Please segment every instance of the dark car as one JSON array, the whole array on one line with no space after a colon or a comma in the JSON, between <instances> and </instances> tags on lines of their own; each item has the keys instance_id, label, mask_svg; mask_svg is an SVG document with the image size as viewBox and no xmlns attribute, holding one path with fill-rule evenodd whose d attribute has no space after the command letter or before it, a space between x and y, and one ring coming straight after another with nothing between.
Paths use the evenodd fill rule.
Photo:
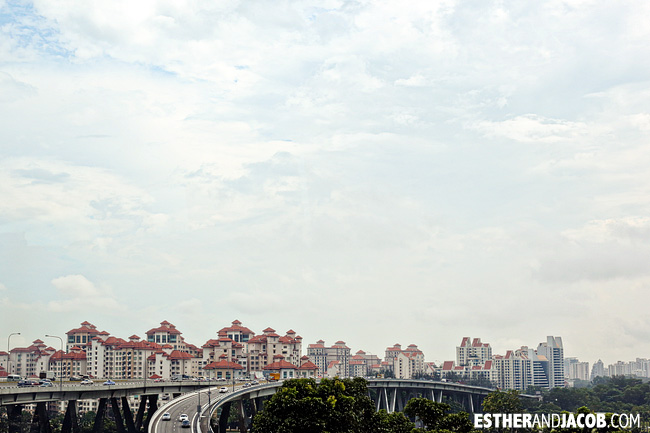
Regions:
<instances>
[{"instance_id":1,"label":"dark car","mask_svg":"<svg viewBox=\"0 0 650 433\"><path fill-rule=\"evenodd\" d=\"M190 423L189 419L186 419L181 422L181 427L184 428L190 428Z\"/></svg>"}]
</instances>

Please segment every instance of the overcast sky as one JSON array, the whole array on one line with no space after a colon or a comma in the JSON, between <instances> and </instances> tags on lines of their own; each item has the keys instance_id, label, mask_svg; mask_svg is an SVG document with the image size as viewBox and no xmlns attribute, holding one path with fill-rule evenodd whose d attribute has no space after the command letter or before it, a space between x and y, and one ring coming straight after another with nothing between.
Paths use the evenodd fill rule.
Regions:
<instances>
[{"instance_id":1,"label":"overcast sky","mask_svg":"<svg viewBox=\"0 0 650 433\"><path fill-rule=\"evenodd\" d=\"M650 3L643 1L548 0L543 2L463 1L102 1L0 0L0 350L7 350L5 336L16 331L10 346L27 345L38 337L55 347L60 343L44 334L62 335L86 320L120 338L143 334L166 319L176 325L190 343L201 345L236 318L258 333L269 325L282 334L292 328L308 342L345 340L350 348L382 355L386 346L417 344L430 362L452 359L463 336L480 337L500 353L526 345L535 347L549 335L563 336L566 356L607 363L650 356L650 48Z\"/></svg>"}]
</instances>

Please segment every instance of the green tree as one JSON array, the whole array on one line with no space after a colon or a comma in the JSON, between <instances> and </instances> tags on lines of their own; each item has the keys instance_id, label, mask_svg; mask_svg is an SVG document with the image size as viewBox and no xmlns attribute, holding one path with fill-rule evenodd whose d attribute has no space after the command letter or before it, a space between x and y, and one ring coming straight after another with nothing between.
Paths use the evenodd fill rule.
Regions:
<instances>
[{"instance_id":1,"label":"green tree","mask_svg":"<svg viewBox=\"0 0 650 433\"><path fill-rule=\"evenodd\" d=\"M518 413L522 411L523 407L519 396L519 392L515 390L510 390L506 392L498 391L491 392L484 400L482 406L484 412L495 413Z\"/></svg>"},{"instance_id":2,"label":"green tree","mask_svg":"<svg viewBox=\"0 0 650 433\"><path fill-rule=\"evenodd\" d=\"M449 413L451 408L448 404L435 402L424 398L416 398L409 400L405 408L404 412L407 416L418 419L425 425L425 431L444 431L462 433L469 433L473 428L473 424L469 416L466 412L454 413Z\"/></svg>"},{"instance_id":3,"label":"green tree","mask_svg":"<svg viewBox=\"0 0 650 433\"><path fill-rule=\"evenodd\" d=\"M374 403L367 395L367 383L363 378L345 379L323 379L318 383L312 379L294 379L286 381L265 406L263 411L254 416L253 432L296 433L365 433L377 432L388 433L403 433L410 432L414 426L401 413L391 414L375 411Z\"/></svg>"}]
</instances>

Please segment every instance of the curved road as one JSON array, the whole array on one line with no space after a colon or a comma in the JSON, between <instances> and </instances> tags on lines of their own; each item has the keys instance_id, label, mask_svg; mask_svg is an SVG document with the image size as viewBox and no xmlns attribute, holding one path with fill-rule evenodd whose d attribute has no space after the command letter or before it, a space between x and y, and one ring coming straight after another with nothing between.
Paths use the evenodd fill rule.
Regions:
<instances>
[{"instance_id":1,"label":"curved road","mask_svg":"<svg viewBox=\"0 0 650 433\"><path fill-rule=\"evenodd\" d=\"M187 393L168 402L162 406L155 412L150 424L148 433L208 433L207 425L209 414L206 412L211 404L223 398L232 392L233 388L232 386L227 387L229 393L220 393L218 390L226 385L221 385L204 390ZM191 428L182 428L179 418L181 414L187 414L190 420L190 424ZM171 417L170 421L163 421L162 417L164 413L169 413ZM235 386L235 391L242 388L241 384ZM197 410L200 402L200 411L203 416L200 416ZM198 427L200 422L201 428Z\"/></svg>"}]
</instances>

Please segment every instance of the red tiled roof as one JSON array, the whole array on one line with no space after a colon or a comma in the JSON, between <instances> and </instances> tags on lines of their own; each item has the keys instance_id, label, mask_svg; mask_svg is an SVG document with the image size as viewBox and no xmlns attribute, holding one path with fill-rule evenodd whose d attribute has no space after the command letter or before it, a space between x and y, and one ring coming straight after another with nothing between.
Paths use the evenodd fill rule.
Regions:
<instances>
[{"instance_id":1,"label":"red tiled roof","mask_svg":"<svg viewBox=\"0 0 650 433\"><path fill-rule=\"evenodd\" d=\"M268 327L261 332L272 332L272 333L276 331L272 328Z\"/></svg>"},{"instance_id":2,"label":"red tiled roof","mask_svg":"<svg viewBox=\"0 0 650 433\"><path fill-rule=\"evenodd\" d=\"M135 335L130 336L129 339L140 339L140 337L134 334Z\"/></svg>"},{"instance_id":3,"label":"red tiled roof","mask_svg":"<svg viewBox=\"0 0 650 433\"><path fill-rule=\"evenodd\" d=\"M304 363L299 367L297 368L300 370L318 370L318 366L312 362L310 361L308 361Z\"/></svg>"},{"instance_id":4,"label":"red tiled roof","mask_svg":"<svg viewBox=\"0 0 650 433\"><path fill-rule=\"evenodd\" d=\"M175 326L170 323L166 321L162 321L164 322L161 322L161 326L157 328L153 328L145 333L147 334L145 335L150 335L159 332L166 332L170 334L179 335L182 333L176 329Z\"/></svg>"},{"instance_id":5,"label":"red tiled roof","mask_svg":"<svg viewBox=\"0 0 650 433\"><path fill-rule=\"evenodd\" d=\"M217 369L241 370L244 367L237 363L229 361L223 360L221 360L217 362L213 362L202 368L206 370Z\"/></svg>"},{"instance_id":6,"label":"red tiled roof","mask_svg":"<svg viewBox=\"0 0 650 433\"><path fill-rule=\"evenodd\" d=\"M82 323L81 322L81 327L77 328L71 330L66 333L68 335L72 334L85 333L89 334L94 335L98 334L98 332L95 327L95 326L90 323L86 321Z\"/></svg>"},{"instance_id":7,"label":"red tiled roof","mask_svg":"<svg viewBox=\"0 0 650 433\"><path fill-rule=\"evenodd\" d=\"M272 363L268 365L263 368L265 370L271 370L290 369L295 369L299 368L283 359L280 360Z\"/></svg>"},{"instance_id":8,"label":"red tiled roof","mask_svg":"<svg viewBox=\"0 0 650 433\"><path fill-rule=\"evenodd\" d=\"M50 362L55 361L60 361L61 359L80 360L85 360L86 358L86 353L82 351L80 352L76 352L66 353L59 350L54 353L50 358Z\"/></svg>"},{"instance_id":9,"label":"red tiled roof","mask_svg":"<svg viewBox=\"0 0 650 433\"><path fill-rule=\"evenodd\" d=\"M336 365L340 363L339 362L338 360L333 360L335 361L331 361L328 366L328 369L331 368Z\"/></svg>"},{"instance_id":10,"label":"red tiled roof","mask_svg":"<svg viewBox=\"0 0 650 433\"><path fill-rule=\"evenodd\" d=\"M285 333L288 335L292 335L297 333L291 329Z\"/></svg>"},{"instance_id":11,"label":"red tiled roof","mask_svg":"<svg viewBox=\"0 0 650 433\"><path fill-rule=\"evenodd\" d=\"M324 348L325 346L323 344L319 343L315 344L309 344L308 348Z\"/></svg>"},{"instance_id":12,"label":"red tiled roof","mask_svg":"<svg viewBox=\"0 0 650 433\"><path fill-rule=\"evenodd\" d=\"M447 371L452 370L454 362L452 361L444 361L443 363L442 370Z\"/></svg>"},{"instance_id":13,"label":"red tiled roof","mask_svg":"<svg viewBox=\"0 0 650 433\"><path fill-rule=\"evenodd\" d=\"M192 359L193 357L191 354L177 350L173 350L167 357L171 360Z\"/></svg>"}]
</instances>

